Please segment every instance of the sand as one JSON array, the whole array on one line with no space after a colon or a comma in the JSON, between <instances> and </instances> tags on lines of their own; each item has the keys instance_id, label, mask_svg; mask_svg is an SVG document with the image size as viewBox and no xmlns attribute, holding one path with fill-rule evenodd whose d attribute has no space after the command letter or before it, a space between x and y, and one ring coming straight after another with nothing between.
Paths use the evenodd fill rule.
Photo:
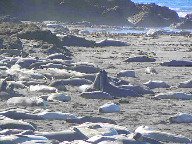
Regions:
<instances>
[{"instance_id":1,"label":"sand","mask_svg":"<svg viewBox=\"0 0 192 144\"><path fill-rule=\"evenodd\" d=\"M127 78L123 77L120 79L129 81L133 84L142 84L150 80L160 80L165 82L172 86L171 88L158 88L152 90L157 94L163 92L179 92L192 93L192 89L188 88L177 88L176 86L181 82L188 80L192 78L192 67L171 67L161 66L159 63L175 59L176 60L192 60L192 38L185 36L179 36L161 35L155 38L150 37L146 37L143 35L125 35L121 36L101 35L99 37L87 36L85 38L96 40L101 40L105 38L113 38L124 41L130 44L129 46L117 47L69 47L69 49L73 55L73 60L76 62L86 62L93 63L100 68L106 70L109 74L109 76L116 77L117 73L123 70L134 70L137 76L136 78L129 77ZM47 108L54 111L58 111L75 114L79 116L96 116L108 118L116 121L118 125L127 127L129 130L134 131L139 125L145 125L153 127L159 130L185 136L192 139L192 124L172 124L167 120L172 116L180 112L192 114L192 103L188 100L183 101L181 100L158 100L152 99L153 95L144 95L144 97L122 98L123 100L118 99L110 100L85 99L81 97L77 86L67 86L66 94L71 97L71 101L67 102L49 102L49 106ZM32 122L36 125L38 131L57 131L64 130L73 125L61 120L26 120ZM154 62L123 62L132 55L138 55L141 51L145 52L152 56L157 60ZM120 102L121 112L119 113L99 113L98 108L108 102ZM35 92L32 92L25 90L17 90L21 93L29 97L41 95ZM157 74L145 74L145 68L152 67L157 71ZM6 101L0 101L0 110L7 108ZM34 110L40 107L24 107L27 109ZM122 101L127 101L123 103L121 103Z\"/></svg>"}]
</instances>

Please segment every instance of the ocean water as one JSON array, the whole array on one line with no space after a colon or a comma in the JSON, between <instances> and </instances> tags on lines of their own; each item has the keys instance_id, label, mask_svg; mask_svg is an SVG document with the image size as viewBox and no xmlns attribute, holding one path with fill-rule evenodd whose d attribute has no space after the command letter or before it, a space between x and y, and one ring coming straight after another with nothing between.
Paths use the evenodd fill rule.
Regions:
<instances>
[{"instance_id":1,"label":"ocean water","mask_svg":"<svg viewBox=\"0 0 192 144\"><path fill-rule=\"evenodd\" d=\"M185 17L187 14L192 13L192 0L132 0L133 2L138 3L145 3L143 4L150 3L155 3L161 6L166 6L170 8L171 9L176 11L180 17Z\"/></svg>"}]
</instances>

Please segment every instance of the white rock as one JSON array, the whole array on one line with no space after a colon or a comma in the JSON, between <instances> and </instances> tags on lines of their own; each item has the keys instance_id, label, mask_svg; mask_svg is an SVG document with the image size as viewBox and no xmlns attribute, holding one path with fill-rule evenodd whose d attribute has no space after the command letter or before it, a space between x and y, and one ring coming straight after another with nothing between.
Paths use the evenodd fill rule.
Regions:
<instances>
[{"instance_id":1,"label":"white rock","mask_svg":"<svg viewBox=\"0 0 192 144\"><path fill-rule=\"evenodd\" d=\"M71 100L71 97L66 95L62 93L53 93L49 95L47 99L49 101L58 101L67 102Z\"/></svg>"},{"instance_id":2,"label":"white rock","mask_svg":"<svg viewBox=\"0 0 192 144\"><path fill-rule=\"evenodd\" d=\"M192 123L192 115L191 114L183 113L178 113L180 114L176 114L175 116L170 117L169 121L173 123Z\"/></svg>"},{"instance_id":3,"label":"white rock","mask_svg":"<svg viewBox=\"0 0 192 144\"><path fill-rule=\"evenodd\" d=\"M99 112L104 113L111 113L120 112L120 105L119 104L111 103L107 103L102 106L100 106L99 111Z\"/></svg>"}]
</instances>

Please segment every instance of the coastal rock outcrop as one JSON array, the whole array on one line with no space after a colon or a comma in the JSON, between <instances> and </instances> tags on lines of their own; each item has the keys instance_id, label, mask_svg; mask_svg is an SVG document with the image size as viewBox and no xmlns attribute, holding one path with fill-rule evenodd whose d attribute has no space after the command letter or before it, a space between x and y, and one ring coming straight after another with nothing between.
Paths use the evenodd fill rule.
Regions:
<instances>
[{"instance_id":1,"label":"coastal rock outcrop","mask_svg":"<svg viewBox=\"0 0 192 144\"><path fill-rule=\"evenodd\" d=\"M39 41L41 40L49 43L54 44L57 46L59 46L61 43L59 39L56 35L52 34L51 31L47 30L43 30L36 28L38 29L31 29L33 30L27 29L22 31L18 33L18 37L23 39L34 40L39 40Z\"/></svg>"},{"instance_id":2,"label":"coastal rock outcrop","mask_svg":"<svg viewBox=\"0 0 192 144\"><path fill-rule=\"evenodd\" d=\"M50 1L44 0L39 1L27 0L29 1L23 0L2 0L0 3L0 13L3 15L9 15L17 17L24 20L43 20L41 19L48 20L59 20L71 22L87 21L98 24L119 25L125 25L148 26L146 27L155 26L169 26L170 24L179 20L179 18L175 11L171 10L167 7L163 7L153 4L136 4L130 0L77 0L79 1L73 0L57 0L53 1L49 0Z\"/></svg>"},{"instance_id":3,"label":"coastal rock outcrop","mask_svg":"<svg viewBox=\"0 0 192 144\"><path fill-rule=\"evenodd\" d=\"M171 10L167 7L162 7L155 4L146 4L148 5L143 4L139 4L137 5L138 9L138 12L133 15L127 19L127 20L136 26L147 27L155 27L168 26L174 22L178 22L179 21L179 17L175 11Z\"/></svg>"},{"instance_id":4,"label":"coastal rock outcrop","mask_svg":"<svg viewBox=\"0 0 192 144\"><path fill-rule=\"evenodd\" d=\"M192 19L187 19L179 23L177 23L174 25L173 26L174 28L179 29L192 29Z\"/></svg>"}]
</instances>

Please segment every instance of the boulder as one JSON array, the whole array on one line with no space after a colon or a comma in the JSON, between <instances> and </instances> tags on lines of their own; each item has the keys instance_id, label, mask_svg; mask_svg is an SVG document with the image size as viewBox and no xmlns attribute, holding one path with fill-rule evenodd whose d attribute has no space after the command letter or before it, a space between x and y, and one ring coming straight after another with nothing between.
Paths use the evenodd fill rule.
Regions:
<instances>
[{"instance_id":1,"label":"boulder","mask_svg":"<svg viewBox=\"0 0 192 144\"><path fill-rule=\"evenodd\" d=\"M189 19L185 20L183 22L177 23L174 25L173 26L174 28L179 29L192 29L192 19Z\"/></svg>"},{"instance_id":2,"label":"boulder","mask_svg":"<svg viewBox=\"0 0 192 144\"><path fill-rule=\"evenodd\" d=\"M55 35L50 32L52 31L46 30L42 30L38 28L34 29L25 29L22 31L18 33L18 37L22 39L35 40L41 41L41 40L48 43L53 44L57 46L61 46L61 42L59 38Z\"/></svg>"},{"instance_id":3,"label":"boulder","mask_svg":"<svg viewBox=\"0 0 192 144\"><path fill-rule=\"evenodd\" d=\"M191 14L188 14L184 17L187 19L192 20L192 12Z\"/></svg>"},{"instance_id":4,"label":"boulder","mask_svg":"<svg viewBox=\"0 0 192 144\"><path fill-rule=\"evenodd\" d=\"M95 44L95 42L91 40L88 40L82 37L80 37L73 35L67 35L63 37L62 40L62 44L65 46L72 46L87 47L93 47Z\"/></svg>"},{"instance_id":5,"label":"boulder","mask_svg":"<svg viewBox=\"0 0 192 144\"><path fill-rule=\"evenodd\" d=\"M162 7L155 4L139 4L138 6L137 4L138 10L140 12L137 12L132 16L128 18L128 21L135 25L135 26L148 27L161 27L168 26L174 22L175 22L179 21L179 17L177 13L175 11L171 10L167 7Z\"/></svg>"},{"instance_id":6,"label":"boulder","mask_svg":"<svg viewBox=\"0 0 192 144\"><path fill-rule=\"evenodd\" d=\"M21 41L18 37L14 36L9 36L11 37L4 36L3 41L3 47L7 49L15 49L22 50L23 46Z\"/></svg>"}]
</instances>

